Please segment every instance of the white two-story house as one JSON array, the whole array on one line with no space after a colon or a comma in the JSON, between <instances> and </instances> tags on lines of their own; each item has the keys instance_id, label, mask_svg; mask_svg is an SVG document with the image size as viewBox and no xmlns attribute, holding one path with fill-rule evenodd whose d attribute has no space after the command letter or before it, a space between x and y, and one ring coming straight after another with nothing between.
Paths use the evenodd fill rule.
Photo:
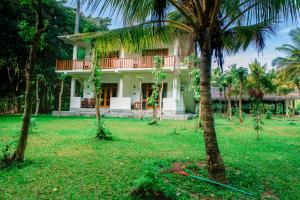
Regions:
<instances>
[{"instance_id":1,"label":"white two-story house","mask_svg":"<svg viewBox=\"0 0 300 200\"><path fill-rule=\"evenodd\" d=\"M112 116L128 116L133 117L138 116L141 109L146 116L151 114L152 108L148 103L147 99L152 93L152 87L153 81L152 72L154 68L154 56L159 55L163 57L163 69L167 75L164 84L162 98L157 100L162 102L162 108L163 118L186 119L190 117L195 111L195 104L192 92L188 91L189 83L189 73L188 68L184 63L184 54L186 44L184 40L176 39L169 44L157 45L151 48L143 50L137 53L131 53L125 52L120 46L120 49L112 52L108 52L97 61L102 70L102 89L100 103L102 114ZM68 112L62 112L63 115L75 115L94 114L95 101L92 82L88 81L91 73L92 57L92 51L91 42L80 34L73 35L61 36L59 37L66 43L85 49L85 60L78 60L76 50L73 56L73 60L56 60L56 73L64 73L71 78L70 108ZM91 34L90 37L96 37Z\"/></svg>"}]
</instances>

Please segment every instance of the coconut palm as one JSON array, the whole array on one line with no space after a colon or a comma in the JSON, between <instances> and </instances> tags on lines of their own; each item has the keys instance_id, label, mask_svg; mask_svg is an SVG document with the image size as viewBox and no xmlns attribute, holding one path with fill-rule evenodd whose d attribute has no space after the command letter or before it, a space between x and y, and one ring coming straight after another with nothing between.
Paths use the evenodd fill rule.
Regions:
<instances>
[{"instance_id":1,"label":"coconut palm","mask_svg":"<svg viewBox=\"0 0 300 200\"><path fill-rule=\"evenodd\" d=\"M279 51L283 52L288 55L285 57L277 57L277 58L273 60L272 64L282 68L281 69L284 73L284 77L287 81L287 79L294 80L299 94L300 96L300 87L297 81L297 78L300 77L300 28L296 29L291 31L290 34L292 40L294 44L294 45L285 44L280 47L277 48L278 52Z\"/></svg>"},{"instance_id":2,"label":"coconut palm","mask_svg":"<svg viewBox=\"0 0 300 200\"><path fill-rule=\"evenodd\" d=\"M123 13L126 22L133 23L153 24L158 27L164 27L168 26L188 33L191 43L196 44L201 53L200 54L201 62L198 67L201 72L201 85L200 83L202 112L204 113L202 117L205 144L206 148L206 159L209 178L222 182L227 182L224 164L218 146L215 129L212 109L211 86L211 63L214 56L221 67L223 63L223 49L229 49L229 52L236 52L241 49L244 50L252 43L261 51L265 45L264 39L267 34L274 32L274 26L283 16L286 20L289 16L295 17L299 8L299 2L294 0L229 0L225 1L219 0L89 0L90 4L91 12L95 11L101 2L102 7L99 12L102 13L108 8L113 7L116 13ZM133 34L128 34L126 38L135 41L141 35ZM128 47L138 43L129 42L129 44L124 38L120 40L124 46ZM114 41L113 43L107 42L111 48L117 42L116 37L111 37L110 41ZM161 32L149 31L145 34L158 34ZM134 46L142 47L142 44Z\"/></svg>"},{"instance_id":3,"label":"coconut palm","mask_svg":"<svg viewBox=\"0 0 300 200\"><path fill-rule=\"evenodd\" d=\"M225 79L227 86L227 99L228 107L227 112L230 122L232 119L232 96L234 80L236 71L236 64L230 66L230 70L225 73Z\"/></svg>"},{"instance_id":4,"label":"coconut palm","mask_svg":"<svg viewBox=\"0 0 300 200\"><path fill-rule=\"evenodd\" d=\"M239 92L238 91L239 111L239 121L241 125L243 123L242 108L242 96L244 87L247 79L248 73L248 69L243 67L239 67L236 71L235 76L235 81L236 81Z\"/></svg>"},{"instance_id":5,"label":"coconut palm","mask_svg":"<svg viewBox=\"0 0 300 200\"><path fill-rule=\"evenodd\" d=\"M219 104L220 114L222 111L222 94L224 90L224 88L222 84L223 79L223 75L221 69L219 68L215 68L217 69L212 70L212 83L211 81L212 86L216 87L216 89L217 87L219 92L220 98Z\"/></svg>"}]
</instances>

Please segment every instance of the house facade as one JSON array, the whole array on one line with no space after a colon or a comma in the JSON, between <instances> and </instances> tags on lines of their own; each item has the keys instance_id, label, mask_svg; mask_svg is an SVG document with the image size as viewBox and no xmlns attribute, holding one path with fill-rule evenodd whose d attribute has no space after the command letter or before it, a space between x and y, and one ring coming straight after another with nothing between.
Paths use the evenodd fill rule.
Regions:
<instances>
[{"instance_id":1,"label":"house facade","mask_svg":"<svg viewBox=\"0 0 300 200\"><path fill-rule=\"evenodd\" d=\"M142 111L144 116L150 115L152 111L152 107L148 103L147 99L151 96L153 80L152 72L154 69L154 56L158 55L163 58L163 70L167 75L163 87L162 98L156 101L162 101L162 108L163 118L184 119L190 118L195 111L195 103L193 97L192 92L188 90L189 84L189 76L188 67L184 63L183 52L185 43L179 39L176 39L169 44L156 45L155 47L144 49L137 53L130 53L125 51L121 48L113 52L109 52L97 59L98 64L102 70L102 88L100 102L102 114L112 116L127 116L136 117ZM93 88L93 84L89 79L93 62L92 49L90 40L83 39L78 33L77 35L62 36L60 37L65 43L73 45L77 48L81 48L85 53L85 58L81 60L77 59L77 50L74 51L73 60L56 60L56 73L64 73L71 78L70 107L69 111L61 113L64 115L75 115L94 114L95 101Z\"/></svg>"}]
</instances>

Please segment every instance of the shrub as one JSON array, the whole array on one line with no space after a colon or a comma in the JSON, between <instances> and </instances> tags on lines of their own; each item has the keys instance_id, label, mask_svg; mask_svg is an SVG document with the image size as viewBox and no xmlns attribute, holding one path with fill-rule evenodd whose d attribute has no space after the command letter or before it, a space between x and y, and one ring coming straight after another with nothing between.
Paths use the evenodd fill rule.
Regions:
<instances>
[{"instance_id":1,"label":"shrub","mask_svg":"<svg viewBox=\"0 0 300 200\"><path fill-rule=\"evenodd\" d=\"M133 189L131 193L133 199L149 199L147 200L154 199L168 200L171 199L177 199L176 192L176 188L172 185L166 184L161 173L163 169L171 167L166 163L150 161L146 161L144 165L142 174L139 177L135 182L134 180Z\"/></svg>"},{"instance_id":2,"label":"shrub","mask_svg":"<svg viewBox=\"0 0 300 200\"><path fill-rule=\"evenodd\" d=\"M0 168L5 166L9 164L11 161L10 162L10 157L11 157L16 147L17 142L16 141L12 141L8 143L7 143L4 145L3 145L0 156Z\"/></svg>"},{"instance_id":3,"label":"shrub","mask_svg":"<svg viewBox=\"0 0 300 200\"><path fill-rule=\"evenodd\" d=\"M102 120L98 123L97 127L98 125L97 129L96 138L98 138L100 140L112 140L112 134L110 130L108 129L110 128L105 127L103 120Z\"/></svg>"},{"instance_id":4,"label":"shrub","mask_svg":"<svg viewBox=\"0 0 300 200\"><path fill-rule=\"evenodd\" d=\"M268 109L266 112L266 117L265 118L267 119L271 119L273 114L271 110Z\"/></svg>"}]
</instances>

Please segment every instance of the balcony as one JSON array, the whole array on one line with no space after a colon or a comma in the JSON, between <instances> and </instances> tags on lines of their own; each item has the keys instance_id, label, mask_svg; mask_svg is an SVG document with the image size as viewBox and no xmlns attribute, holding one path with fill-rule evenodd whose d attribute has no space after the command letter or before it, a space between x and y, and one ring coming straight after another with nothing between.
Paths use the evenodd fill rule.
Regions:
<instances>
[{"instance_id":1,"label":"balcony","mask_svg":"<svg viewBox=\"0 0 300 200\"><path fill-rule=\"evenodd\" d=\"M99 61L98 65L103 69L120 69L141 68L153 68L154 66L154 56L145 56L147 57L131 58L101 58ZM71 70L90 70L91 68L92 62L88 60L56 60L56 70L58 71ZM180 59L174 56L165 56L167 57L163 57L163 67L175 67L180 61Z\"/></svg>"}]
</instances>

